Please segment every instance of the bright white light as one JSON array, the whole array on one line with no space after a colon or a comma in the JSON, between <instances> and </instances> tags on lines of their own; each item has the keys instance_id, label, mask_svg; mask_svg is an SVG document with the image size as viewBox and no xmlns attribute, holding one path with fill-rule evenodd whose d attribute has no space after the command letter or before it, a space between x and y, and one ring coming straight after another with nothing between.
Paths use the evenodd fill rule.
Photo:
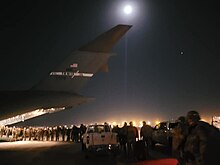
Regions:
<instances>
[{"instance_id":1,"label":"bright white light","mask_svg":"<svg viewBox=\"0 0 220 165\"><path fill-rule=\"evenodd\" d=\"M127 14L131 14L132 12L132 7L130 5L126 5L124 8L124 13Z\"/></svg>"},{"instance_id":2,"label":"bright white light","mask_svg":"<svg viewBox=\"0 0 220 165\"><path fill-rule=\"evenodd\" d=\"M160 121L156 120L155 123L156 125L160 123Z\"/></svg>"},{"instance_id":3,"label":"bright white light","mask_svg":"<svg viewBox=\"0 0 220 165\"><path fill-rule=\"evenodd\" d=\"M112 125L115 126L117 125L116 122L112 122Z\"/></svg>"},{"instance_id":4,"label":"bright white light","mask_svg":"<svg viewBox=\"0 0 220 165\"><path fill-rule=\"evenodd\" d=\"M141 120L139 123L139 127L142 127L143 126L143 122Z\"/></svg>"}]
</instances>

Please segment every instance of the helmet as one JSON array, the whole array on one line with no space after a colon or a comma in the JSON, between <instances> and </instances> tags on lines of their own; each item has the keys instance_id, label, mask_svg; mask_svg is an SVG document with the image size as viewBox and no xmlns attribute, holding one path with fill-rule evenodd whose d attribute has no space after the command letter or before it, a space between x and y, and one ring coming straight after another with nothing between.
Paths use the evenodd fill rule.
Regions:
<instances>
[{"instance_id":1,"label":"helmet","mask_svg":"<svg viewBox=\"0 0 220 165\"><path fill-rule=\"evenodd\" d=\"M179 122L184 123L186 121L186 117L182 116L181 116L177 119L178 121Z\"/></svg>"},{"instance_id":2,"label":"helmet","mask_svg":"<svg viewBox=\"0 0 220 165\"><path fill-rule=\"evenodd\" d=\"M199 113L197 111L191 110L193 111L189 111L187 114L187 119L190 119L195 122L200 120L201 119Z\"/></svg>"}]
</instances>

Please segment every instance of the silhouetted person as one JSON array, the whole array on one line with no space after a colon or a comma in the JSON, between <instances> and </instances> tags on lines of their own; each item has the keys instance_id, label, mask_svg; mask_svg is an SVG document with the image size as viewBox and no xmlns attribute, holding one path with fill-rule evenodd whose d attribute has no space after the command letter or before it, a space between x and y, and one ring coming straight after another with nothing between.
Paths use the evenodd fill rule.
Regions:
<instances>
[{"instance_id":1,"label":"silhouetted person","mask_svg":"<svg viewBox=\"0 0 220 165\"><path fill-rule=\"evenodd\" d=\"M149 155L149 151L152 139L152 135L153 129L149 124L148 126L144 120L143 122L143 126L141 128L140 133L140 137L144 139L143 140L145 143L147 147L147 151L146 154Z\"/></svg>"},{"instance_id":2,"label":"silhouetted person","mask_svg":"<svg viewBox=\"0 0 220 165\"><path fill-rule=\"evenodd\" d=\"M110 127L108 123L106 121L104 124L104 131L106 132L110 132Z\"/></svg>"},{"instance_id":3,"label":"silhouetted person","mask_svg":"<svg viewBox=\"0 0 220 165\"><path fill-rule=\"evenodd\" d=\"M66 130L65 132L65 128L66 127L62 126L61 131L62 137L62 141L65 141L65 134Z\"/></svg>"},{"instance_id":4,"label":"silhouetted person","mask_svg":"<svg viewBox=\"0 0 220 165\"><path fill-rule=\"evenodd\" d=\"M138 138L138 131L136 127L132 125L134 124L133 123L132 120L129 124L131 125L128 126L127 141L127 146L128 152L128 156L133 158L134 154L134 146L136 142L136 138Z\"/></svg>"},{"instance_id":5,"label":"silhouetted person","mask_svg":"<svg viewBox=\"0 0 220 165\"><path fill-rule=\"evenodd\" d=\"M57 126L55 131L56 133L56 141L59 141L60 131L60 127Z\"/></svg>"},{"instance_id":6,"label":"silhouetted person","mask_svg":"<svg viewBox=\"0 0 220 165\"><path fill-rule=\"evenodd\" d=\"M217 156L216 152L214 152L214 148L217 147L218 149L220 140L219 136L219 131L209 124L200 120L200 116L198 112L196 111L189 111L187 114L187 122L189 126L188 133L184 147L184 157L186 161L186 164L199 165L216 165L217 162L219 158L219 152ZM215 141L214 143L212 142Z\"/></svg>"},{"instance_id":7,"label":"silhouetted person","mask_svg":"<svg viewBox=\"0 0 220 165\"><path fill-rule=\"evenodd\" d=\"M126 122L125 122L123 127L121 128L120 129L119 138L121 149L125 154L127 153L127 149L126 144L127 146L127 141L128 127Z\"/></svg>"},{"instance_id":8,"label":"silhouetted person","mask_svg":"<svg viewBox=\"0 0 220 165\"><path fill-rule=\"evenodd\" d=\"M174 128L172 138L172 153L174 157L178 160L179 164L184 164L183 155L184 144L188 133L188 126L186 122L186 117L182 116L181 116L177 119L177 123L178 123L176 127Z\"/></svg>"},{"instance_id":9,"label":"silhouetted person","mask_svg":"<svg viewBox=\"0 0 220 165\"><path fill-rule=\"evenodd\" d=\"M82 124L80 126L80 141L82 141L82 136L86 131L86 126Z\"/></svg>"},{"instance_id":10,"label":"silhouetted person","mask_svg":"<svg viewBox=\"0 0 220 165\"><path fill-rule=\"evenodd\" d=\"M80 130L75 124L72 129L72 134L71 132L73 142L79 142L79 136Z\"/></svg>"},{"instance_id":11,"label":"silhouetted person","mask_svg":"<svg viewBox=\"0 0 220 165\"><path fill-rule=\"evenodd\" d=\"M66 134L67 136L67 141L69 142L70 141L71 133L71 128L67 128Z\"/></svg>"}]
</instances>

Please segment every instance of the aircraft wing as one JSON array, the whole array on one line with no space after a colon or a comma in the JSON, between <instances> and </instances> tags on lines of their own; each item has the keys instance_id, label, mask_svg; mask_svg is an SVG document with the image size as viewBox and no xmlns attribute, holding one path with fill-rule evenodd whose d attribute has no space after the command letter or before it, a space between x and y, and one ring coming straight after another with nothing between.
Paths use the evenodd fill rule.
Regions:
<instances>
[{"instance_id":1,"label":"aircraft wing","mask_svg":"<svg viewBox=\"0 0 220 165\"><path fill-rule=\"evenodd\" d=\"M77 93L86 83L90 78L92 78L97 71L101 71L108 72L108 60L110 56L112 56L111 50L114 45L131 27L130 25L117 25L108 31L102 34L92 41L73 52L59 65L49 72L46 78L41 81L31 89L33 90L50 91L61 91L66 92Z\"/></svg>"}]
</instances>

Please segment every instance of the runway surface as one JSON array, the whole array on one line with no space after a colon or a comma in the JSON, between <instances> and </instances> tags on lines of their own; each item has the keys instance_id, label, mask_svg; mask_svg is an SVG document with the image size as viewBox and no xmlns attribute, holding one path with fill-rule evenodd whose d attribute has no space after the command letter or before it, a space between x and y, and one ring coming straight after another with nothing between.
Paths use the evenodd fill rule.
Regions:
<instances>
[{"instance_id":1,"label":"runway surface","mask_svg":"<svg viewBox=\"0 0 220 165\"><path fill-rule=\"evenodd\" d=\"M162 147L159 147L152 151L150 151L150 157L145 161L136 161L129 158L120 154L115 156L111 155L98 154L89 154L89 157L85 157L87 156L81 150L81 143L63 142L51 142L29 141L19 141L15 142L4 142L0 143L0 160L2 165L65 165L69 164L74 165L133 165L131 164L140 165L138 164L145 165L154 163L156 165L156 161L160 160L164 160L167 158L171 158L166 149Z\"/></svg>"}]
</instances>

